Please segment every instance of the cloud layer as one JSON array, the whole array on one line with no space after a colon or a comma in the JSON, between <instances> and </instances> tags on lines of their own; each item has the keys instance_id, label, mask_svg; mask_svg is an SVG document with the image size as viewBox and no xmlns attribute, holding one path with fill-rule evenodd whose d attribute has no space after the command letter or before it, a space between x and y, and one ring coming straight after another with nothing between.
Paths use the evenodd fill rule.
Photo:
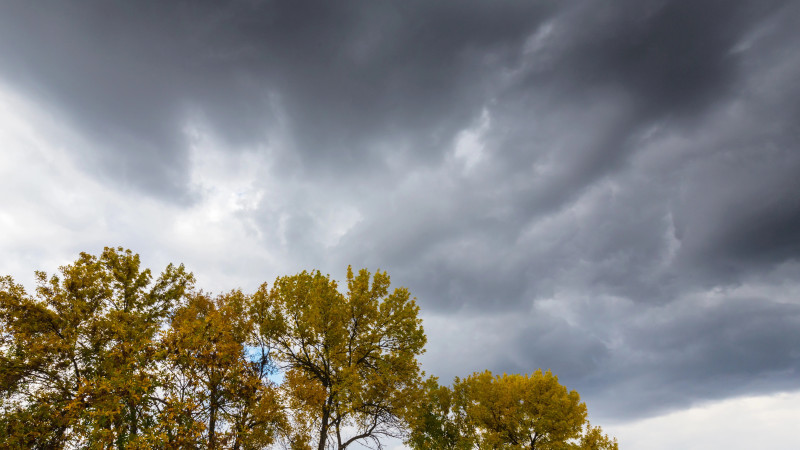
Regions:
<instances>
[{"instance_id":1,"label":"cloud layer","mask_svg":"<svg viewBox=\"0 0 800 450\"><path fill-rule=\"evenodd\" d=\"M2 249L13 258L1 268L14 273L69 261L73 252L122 243L157 262L184 261L214 289L251 288L278 275L315 267L341 277L347 264L385 269L420 299L430 340L425 369L444 378L484 369L524 372L547 366L590 401L590 408L607 418L630 419L682 408L705 400L800 389L800 355L792 343L800 342L800 132L800 36L796 30L800 7L791 1L615 2L395 2L169 2L50 4L47 8L10 0L0 12L0 82L6 106L2 111L3 189L19 194L4 202Z\"/></svg>"}]
</instances>

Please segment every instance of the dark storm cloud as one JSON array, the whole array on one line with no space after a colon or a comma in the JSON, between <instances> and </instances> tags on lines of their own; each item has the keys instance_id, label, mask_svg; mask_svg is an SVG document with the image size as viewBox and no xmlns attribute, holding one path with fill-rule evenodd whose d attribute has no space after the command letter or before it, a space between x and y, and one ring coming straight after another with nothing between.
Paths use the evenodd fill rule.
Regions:
<instances>
[{"instance_id":1,"label":"dark storm cloud","mask_svg":"<svg viewBox=\"0 0 800 450\"><path fill-rule=\"evenodd\" d=\"M98 171L126 167L113 173L128 182L152 191L181 192L187 180L187 144L183 129L188 119L204 120L233 147L257 144L267 139L282 116L300 163L329 175L382 163L383 156L373 150L399 140L413 154L412 159L439 159L443 142L480 108L494 70L518 53L517 47L543 15L544 6L509 4L502 8L476 2L406 2L390 4L343 2L241 2L170 2L136 3L82 2L78 4L9 2L0 16L0 74L60 112L94 140L94 153L84 157L84 161L100 161Z\"/></svg>"},{"instance_id":2,"label":"dark storm cloud","mask_svg":"<svg viewBox=\"0 0 800 450\"><path fill-rule=\"evenodd\" d=\"M565 74L568 83L580 91L590 87L607 84L619 87L629 92L641 105L640 113L657 115L666 113L678 115L696 113L711 104L720 97L730 93L737 76L737 59L728 54L749 25L774 8L774 2L732 2L716 1L686 2L643 1L608 4L588 4L566 16L572 23L561 55L555 55L550 71ZM548 72L535 74L539 76L548 76Z\"/></svg>"},{"instance_id":3,"label":"dark storm cloud","mask_svg":"<svg viewBox=\"0 0 800 450\"><path fill-rule=\"evenodd\" d=\"M612 11L596 11L597 6L584 4L554 16L550 41L543 43L547 68L536 75L536 82L513 85L489 107L493 125L485 139L486 167L466 181L451 173L443 174L456 179L449 185L430 184L420 190L435 198L416 203L421 192L408 193L404 204L358 229L362 233L376 233L381 256L415 272L426 293L446 292L459 285L464 296L430 295L444 302L495 302L509 305L523 299L524 283L533 288L569 274L590 286L613 289L612 293L640 298L670 296L674 278L707 285L730 281L728 265L742 266L734 274L798 257L796 174L798 170L798 138L791 76L783 76L782 98L770 98L760 85L769 70L798 74L797 54L780 54L798 42L796 36L765 49L756 42L747 51L737 52L736 47L766 26L781 32L789 23L775 23L776 17L797 17L796 8L766 7L739 2L714 15L712 3L638 3ZM546 241L526 241L530 229L541 229L561 215L564 226L541 235ZM774 58L752 67L769 50ZM519 72L539 70L535 61ZM671 29L677 42L665 42ZM414 265L421 258L434 266ZM353 233L354 241L365 241L359 233ZM707 27L698 21L713 16ZM695 280L692 271L707 272ZM607 191L592 196L593 188ZM570 212L577 205L587 211ZM408 219L418 214L426 220Z\"/></svg>"},{"instance_id":4,"label":"dark storm cloud","mask_svg":"<svg viewBox=\"0 0 800 450\"><path fill-rule=\"evenodd\" d=\"M515 65L495 87L494 96L485 106L492 124L482 138L484 158L468 175L451 166L417 179L421 187L386 193L394 207L368 218L348 234L341 259L389 269L419 296L424 309L440 314L461 310L466 316L518 312L522 318L530 302L588 296L622 298L642 306L607 317L608 334L594 331L594 316L579 315L571 325L552 315L502 324L510 351L482 359L496 370L521 371L550 366L591 398L615 391L621 398L606 397L604 411L621 415L650 414L728 395L795 388L798 357L787 344L798 328L796 307L768 299L740 301L733 298L725 305L683 310L663 307L689 295L774 278L773 272L788 264L784 277L796 278L800 247L797 175L800 171L800 133L796 102L800 92L793 80L800 76L799 39L791 24L800 18L798 7L787 3L637 2L613 7L587 3L573 4L550 16L531 32ZM433 372L452 373L447 362L432 361ZM643 321L639 332L629 330L626 321ZM628 361L627 354L645 355L640 362ZM611 345L620 338L627 346Z\"/></svg>"},{"instance_id":5,"label":"dark storm cloud","mask_svg":"<svg viewBox=\"0 0 800 450\"><path fill-rule=\"evenodd\" d=\"M746 394L770 393L776 390L794 390L799 389L800 357L794 344L800 337L800 305L776 303L764 298L728 298L713 305L704 305L700 302L685 303L670 314L643 322L631 324L626 331L627 349L616 353L616 359L605 363L611 363L617 380L599 388L585 390L591 396L601 397L615 396L618 400L600 402L608 412L631 416L656 413L663 409L677 409L700 399L715 399Z\"/></svg>"},{"instance_id":6,"label":"dark storm cloud","mask_svg":"<svg viewBox=\"0 0 800 450\"><path fill-rule=\"evenodd\" d=\"M527 371L548 366L611 415L623 417L685 406L697 400L797 387L798 356L788 343L798 342L798 310L790 293L800 274L800 105L799 6L777 1L474 2L244 2L52 3L45 8L28 2L5 2L0 13L0 78L64 118L90 142L90 148L73 150L87 172L173 200L190 198L190 126L207 127L229 153L271 145L260 186L276 190L257 210L238 213L290 249L290 261L336 273L348 264L389 270L395 283L408 286L440 330L432 330L430 371L445 376L481 369ZM332 226L320 211L326 203L356 209L360 217L335 244L322 244L319 235ZM450 327L483 327L480 354L449 352ZM730 294L740 287L778 285L763 299ZM712 304L704 303L709 292L719 292Z\"/></svg>"},{"instance_id":7,"label":"dark storm cloud","mask_svg":"<svg viewBox=\"0 0 800 450\"><path fill-rule=\"evenodd\" d=\"M651 126L664 124L680 132L697 125L703 113L736 95L747 75L740 56L731 51L766 16L782 13L773 2L678 2L646 1L609 4L586 3L555 17L545 46L534 60L521 65L518 84L507 90L508 99L498 107L501 124L517 120L516 132L495 143L509 162L509 167L519 167L551 156L564 167L563 173L541 193L537 192L518 206L529 209L528 214L561 205L598 179L621 169L642 144L637 138ZM538 131L525 124L543 119L530 116L533 111L543 114L562 114L568 123L553 124L557 133L563 134L565 128L584 139L564 140L563 148L536 151L531 143L542 137Z\"/></svg>"}]
</instances>

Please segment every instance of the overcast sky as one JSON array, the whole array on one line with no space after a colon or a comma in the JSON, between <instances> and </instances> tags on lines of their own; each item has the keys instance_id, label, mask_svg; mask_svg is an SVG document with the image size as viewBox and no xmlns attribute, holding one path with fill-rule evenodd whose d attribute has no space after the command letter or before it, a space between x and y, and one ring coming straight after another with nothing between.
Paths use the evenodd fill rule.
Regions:
<instances>
[{"instance_id":1,"label":"overcast sky","mask_svg":"<svg viewBox=\"0 0 800 450\"><path fill-rule=\"evenodd\" d=\"M800 449L795 425L800 413L800 82L800 3L789 1L336 1L129 2L0 0L0 271L31 287L34 269L53 272L85 251L98 254L105 245L129 247L157 272L169 262L185 263L205 290L253 289L282 275L315 268L342 280L348 265L385 270L418 298L429 340L423 368L446 381L479 370L526 372L549 367L587 402L592 421L618 436L623 448Z\"/></svg>"}]
</instances>

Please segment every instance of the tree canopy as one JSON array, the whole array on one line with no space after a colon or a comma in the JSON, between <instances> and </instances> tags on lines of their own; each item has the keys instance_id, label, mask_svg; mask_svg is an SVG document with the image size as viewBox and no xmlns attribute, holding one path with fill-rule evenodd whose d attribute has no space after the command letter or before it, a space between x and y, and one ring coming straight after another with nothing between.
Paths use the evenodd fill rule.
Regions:
<instances>
[{"instance_id":1,"label":"tree canopy","mask_svg":"<svg viewBox=\"0 0 800 450\"><path fill-rule=\"evenodd\" d=\"M425 381L426 400L417 407L407 444L416 449L436 448L457 450L476 449L514 449L547 450L566 449L617 450L616 440L603 434L599 427L592 427L586 420L587 410L576 391L568 391L550 371L538 370L529 375L513 374L494 375L489 371L475 373L464 379L456 378L452 388L440 386L434 377Z\"/></svg>"},{"instance_id":2,"label":"tree canopy","mask_svg":"<svg viewBox=\"0 0 800 450\"><path fill-rule=\"evenodd\" d=\"M371 277L368 271L363 269L356 275L348 268L346 293L339 292L336 282L318 272L303 272L297 275L279 278L268 292L264 286L256 296L262 335L273 344L274 356L285 372L287 393L297 434L294 438L305 446L312 442L320 450L328 445L341 450L360 440L372 440L377 443L380 436L401 436L403 412L415 401L419 392L420 372L417 356L422 353L426 339L418 315L419 309L407 290L401 287L389 293L390 280L386 272L377 272Z\"/></svg>"},{"instance_id":3,"label":"tree canopy","mask_svg":"<svg viewBox=\"0 0 800 450\"><path fill-rule=\"evenodd\" d=\"M202 447L212 449L344 449L359 442L380 448L386 437L401 438L413 449L465 449L486 448L529 449L617 449L617 442L586 422L586 408L575 391L567 391L550 371L496 376L487 371L456 379L451 387L439 385L437 378L424 378L418 359L427 343L416 301L404 287L392 289L386 272L348 269L345 289L319 270L280 277L251 294L235 290L216 296L196 289L194 276L181 265L168 265L157 278L141 267L139 256L122 248L106 248L99 256L82 253L74 263L61 267L58 276L36 271L36 287L32 295L10 277L0 277L0 440L3 448L59 449L64 448L170 449Z\"/></svg>"}]
</instances>

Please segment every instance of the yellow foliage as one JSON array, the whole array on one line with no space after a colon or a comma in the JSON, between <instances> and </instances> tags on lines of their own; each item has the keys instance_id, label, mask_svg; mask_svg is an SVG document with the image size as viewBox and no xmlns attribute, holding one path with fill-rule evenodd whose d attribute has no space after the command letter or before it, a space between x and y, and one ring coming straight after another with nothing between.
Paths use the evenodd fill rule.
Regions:
<instances>
[{"instance_id":1,"label":"yellow foliage","mask_svg":"<svg viewBox=\"0 0 800 450\"><path fill-rule=\"evenodd\" d=\"M477 373L441 387L434 377L423 381L418 359L426 342L417 304L404 287L391 290L387 273L349 270L343 292L335 280L316 271L278 278L270 289L265 283L253 296L237 290L215 296L194 290L194 277L181 266L168 265L155 280L149 269L141 269L139 256L121 248L107 248L98 256L84 254L53 277L37 271L37 288L33 296L9 277L0 277L0 448L176 449L197 448L263 449L279 444L294 450L335 448L341 450L356 442L378 445L380 436L405 436L411 448L466 450L478 448L617 450L617 442L586 422L586 408L575 391L568 391L551 372L536 371L530 375ZM279 367L284 378L279 386L269 378Z\"/></svg>"},{"instance_id":2,"label":"yellow foliage","mask_svg":"<svg viewBox=\"0 0 800 450\"><path fill-rule=\"evenodd\" d=\"M363 268L356 276L348 267L346 294L340 293L336 282L318 272L305 272L292 276L278 278L271 290L264 285L255 296L255 308L263 335L271 343L276 359L286 371L285 391L293 411L292 416L296 427L321 450L330 442L334 447L342 449L356 441L373 439L380 433L399 434L406 409L419 397L420 368L416 357L422 353L426 339L418 315L418 307L405 288L399 288L389 293L390 278L385 272L377 272L372 276ZM352 433L346 434L347 429L355 429Z\"/></svg>"}]
</instances>

